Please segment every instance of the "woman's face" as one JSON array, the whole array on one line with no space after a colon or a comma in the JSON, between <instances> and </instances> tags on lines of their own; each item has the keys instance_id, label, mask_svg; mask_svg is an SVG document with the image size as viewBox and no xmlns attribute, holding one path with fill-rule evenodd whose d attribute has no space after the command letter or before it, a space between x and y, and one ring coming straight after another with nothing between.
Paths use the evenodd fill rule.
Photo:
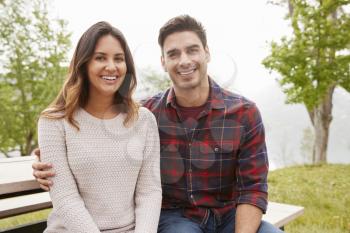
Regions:
<instances>
[{"instance_id":1,"label":"woman's face","mask_svg":"<svg viewBox=\"0 0 350 233\"><path fill-rule=\"evenodd\" d=\"M113 96L120 87L124 80L127 70L125 59L125 54L123 49L120 43L116 38L111 35L105 35L98 40L95 49L94 53L87 66L88 76L90 84L89 87L89 97L100 96L104 96L109 97Z\"/></svg>"}]
</instances>

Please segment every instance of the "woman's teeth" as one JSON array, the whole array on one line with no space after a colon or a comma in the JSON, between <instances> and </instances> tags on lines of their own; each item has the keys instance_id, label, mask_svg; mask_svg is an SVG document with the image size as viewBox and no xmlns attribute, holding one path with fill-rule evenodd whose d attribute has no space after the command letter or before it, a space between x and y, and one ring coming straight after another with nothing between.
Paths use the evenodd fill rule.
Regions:
<instances>
[{"instance_id":1,"label":"woman's teeth","mask_svg":"<svg viewBox=\"0 0 350 233\"><path fill-rule=\"evenodd\" d=\"M103 76L101 77L105 80L113 81L111 80L116 80L117 79L116 76Z\"/></svg>"}]
</instances>

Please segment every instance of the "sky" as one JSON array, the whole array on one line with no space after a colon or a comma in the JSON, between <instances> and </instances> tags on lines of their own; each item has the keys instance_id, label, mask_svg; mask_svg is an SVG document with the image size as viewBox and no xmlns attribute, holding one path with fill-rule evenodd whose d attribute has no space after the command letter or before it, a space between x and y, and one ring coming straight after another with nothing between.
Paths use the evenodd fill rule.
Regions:
<instances>
[{"instance_id":1,"label":"sky","mask_svg":"<svg viewBox=\"0 0 350 233\"><path fill-rule=\"evenodd\" d=\"M176 1L158 0L140 1L136 0L120 1L110 0L84 1L55 0L53 6L55 16L68 20L68 28L72 33L72 50L85 30L93 24L99 21L107 21L122 31L126 37L132 50L137 68L142 69L149 67L162 73L160 62L160 50L157 43L158 30L169 19L181 14L189 14L202 22L207 31L208 43L212 58L209 67L209 74L216 77L219 83L242 94L254 97L254 93L260 90L262 86L268 86L275 82L269 73L261 64L262 59L268 55L269 48L268 43L272 40L277 40L282 36L290 33L289 22L283 19L287 12L286 8L269 4L265 0L223 1L178 0Z\"/></svg>"}]
</instances>

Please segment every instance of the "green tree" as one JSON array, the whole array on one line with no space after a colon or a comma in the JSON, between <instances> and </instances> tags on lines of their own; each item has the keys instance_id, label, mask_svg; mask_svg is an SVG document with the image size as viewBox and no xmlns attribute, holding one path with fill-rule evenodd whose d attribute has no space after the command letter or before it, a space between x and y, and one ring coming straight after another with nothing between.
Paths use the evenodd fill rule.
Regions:
<instances>
[{"instance_id":1,"label":"green tree","mask_svg":"<svg viewBox=\"0 0 350 233\"><path fill-rule=\"evenodd\" d=\"M280 84L287 96L287 103L301 103L305 105L314 129L313 163L327 162L327 149L329 133L329 129L332 118L332 99L335 87L341 87L350 92L350 57L349 53L350 43L350 16L344 9L349 6L350 0L293 0L285 1L281 0L279 4L287 3L289 11L287 18L291 23L293 33L290 38L283 37L279 43L275 42L271 42L271 54L263 60L263 65L272 71L277 71L281 76L278 80Z\"/></svg>"},{"instance_id":2,"label":"green tree","mask_svg":"<svg viewBox=\"0 0 350 233\"><path fill-rule=\"evenodd\" d=\"M49 17L48 4L46 0L2 0L0 3L0 151L6 155L11 151L18 150L22 155L26 155L30 154L33 148L37 146L36 135L36 124L39 113L52 101L62 83L66 70L66 56L70 46L70 34L66 29L66 21Z\"/></svg>"},{"instance_id":3,"label":"green tree","mask_svg":"<svg viewBox=\"0 0 350 233\"><path fill-rule=\"evenodd\" d=\"M141 70L140 71L140 77L142 89L142 92L145 92L147 97L149 97L167 89L171 86L171 81L167 74L162 73L150 67L148 67Z\"/></svg>"}]
</instances>

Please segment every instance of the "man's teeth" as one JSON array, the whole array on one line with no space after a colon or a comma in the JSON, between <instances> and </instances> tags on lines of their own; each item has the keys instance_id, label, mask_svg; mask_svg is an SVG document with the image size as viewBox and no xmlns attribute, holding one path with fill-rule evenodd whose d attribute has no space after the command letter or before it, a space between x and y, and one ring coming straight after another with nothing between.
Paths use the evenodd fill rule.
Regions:
<instances>
[{"instance_id":1,"label":"man's teeth","mask_svg":"<svg viewBox=\"0 0 350 233\"><path fill-rule=\"evenodd\" d=\"M118 79L114 76L103 76L102 78L105 80L115 80Z\"/></svg>"},{"instance_id":2,"label":"man's teeth","mask_svg":"<svg viewBox=\"0 0 350 233\"><path fill-rule=\"evenodd\" d=\"M185 71L180 72L179 70L179 73L181 75L186 75L190 74L194 72L194 68L193 70Z\"/></svg>"}]
</instances>

